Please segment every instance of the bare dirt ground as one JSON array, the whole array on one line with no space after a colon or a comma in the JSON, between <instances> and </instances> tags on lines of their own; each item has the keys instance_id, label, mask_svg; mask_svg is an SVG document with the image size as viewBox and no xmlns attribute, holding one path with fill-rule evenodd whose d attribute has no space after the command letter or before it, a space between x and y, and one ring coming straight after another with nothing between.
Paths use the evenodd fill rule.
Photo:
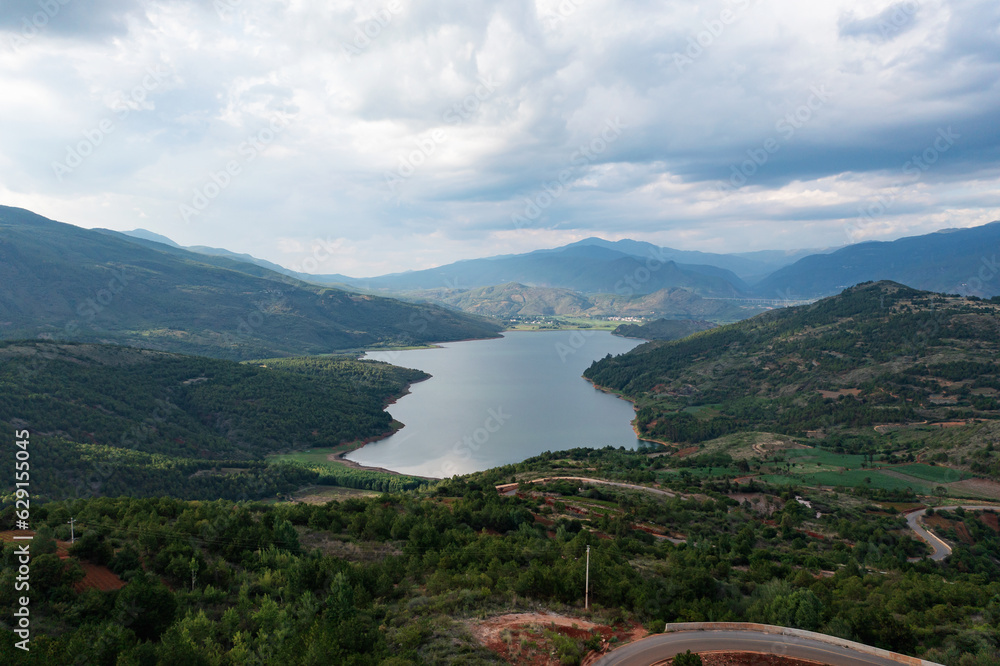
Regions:
<instances>
[{"instance_id":1,"label":"bare dirt ground","mask_svg":"<svg viewBox=\"0 0 1000 666\"><path fill-rule=\"evenodd\" d=\"M296 528L302 548L308 551L317 547L325 554L353 562L373 562L380 561L391 555L399 555L403 552L392 543L370 542L353 543L331 538L328 533L315 531L300 526Z\"/></svg>"},{"instance_id":2,"label":"bare dirt ground","mask_svg":"<svg viewBox=\"0 0 1000 666\"><path fill-rule=\"evenodd\" d=\"M911 483L927 486L935 484L931 481L923 480L894 470L889 467L879 467L878 471L884 475L892 477Z\"/></svg>"},{"instance_id":3,"label":"bare dirt ground","mask_svg":"<svg viewBox=\"0 0 1000 666\"><path fill-rule=\"evenodd\" d=\"M950 490L959 492L963 494L975 495L991 499L1000 500L1000 483L984 479L975 478L951 483L946 485Z\"/></svg>"},{"instance_id":4,"label":"bare dirt ground","mask_svg":"<svg viewBox=\"0 0 1000 666\"><path fill-rule=\"evenodd\" d=\"M519 666L560 666L559 658L554 653L551 634L556 633L578 640L586 640L598 634L601 639L601 650L588 653L582 664L593 662L611 647L610 639L615 638L614 646L644 638L648 632L640 626L610 626L598 624L585 619L547 613L518 613L499 616L470 624L470 631L476 639L509 663Z\"/></svg>"},{"instance_id":5,"label":"bare dirt ground","mask_svg":"<svg viewBox=\"0 0 1000 666\"><path fill-rule=\"evenodd\" d=\"M862 393L860 389L854 388L856 389L842 389L834 391L822 390L818 391L823 398L827 398L836 399L842 396L849 396L856 397Z\"/></svg>"},{"instance_id":6,"label":"bare dirt ground","mask_svg":"<svg viewBox=\"0 0 1000 666\"><path fill-rule=\"evenodd\" d=\"M776 451L792 449L808 449L812 447L797 442L789 441L785 441L778 439L767 439L769 440L759 441L752 445L752 450L757 454L766 456L768 454Z\"/></svg>"},{"instance_id":7,"label":"bare dirt ground","mask_svg":"<svg viewBox=\"0 0 1000 666\"><path fill-rule=\"evenodd\" d=\"M372 491L358 489L339 487L319 486L311 486L295 492L292 497L293 501L298 502L321 505L333 500L343 499L349 497L377 497L379 493Z\"/></svg>"}]
</instances>

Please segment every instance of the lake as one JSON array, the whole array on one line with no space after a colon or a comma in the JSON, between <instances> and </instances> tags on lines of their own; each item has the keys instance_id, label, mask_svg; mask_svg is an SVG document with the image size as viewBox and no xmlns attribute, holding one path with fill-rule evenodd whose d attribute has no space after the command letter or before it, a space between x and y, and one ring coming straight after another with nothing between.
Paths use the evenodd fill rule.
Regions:
<instances>
[{"instance_id":1,"label":"lake","mask_svg":"<svg viewBox=\"0 0 1000 666\"><path fill-rule=\"evenodd\" d=\"M630 423L635 413L630 402L596 389L580 375L594 360L627 352L643 341L610 335L609 331L570 331L508 332L498 339L444 343L439 348L368 353L365 357L430 372L431 379L411 385L410 393L388 407L388 412L405 426L390 437L367 445L345 457L360 464L429 477L449 477L518 462L548 450L563 450L582 446L598 448L608 445L636 448L639 444Z\"/></svg>"}]
</instances>

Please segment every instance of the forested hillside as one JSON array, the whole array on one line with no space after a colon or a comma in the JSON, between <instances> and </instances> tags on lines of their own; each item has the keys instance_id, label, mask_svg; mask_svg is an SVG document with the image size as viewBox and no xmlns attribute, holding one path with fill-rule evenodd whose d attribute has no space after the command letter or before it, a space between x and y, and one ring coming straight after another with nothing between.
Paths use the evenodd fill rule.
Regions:
<instances>
[{"instance_id":1,"label":"forested hillside","mask_svg":"<svg viewBox=\"0 0 1000 666\"><path fill-rule=\"evenodd\" d=\"M51 503L33 511L36 556L32 564L33 649L18 662L31 665L63 664L67 654L86 664L172 664L222 666L250 663L328 665L504 664L503 660L473 637L476 626L489 615L549 609L603 626L660 631L665 621L757 621L817 630L956 666L992 664L998 656L996 624L1000 619L1000 570L991 554L999 547L995 515L966 512L939 517L977 539L977 546L959 545L948 563L906 561L923 551L901 518L863 500L806 495L823 507L818 519L787 491L782 495L757 492L768 504L734 500L720 483L679 484L677 498L568 482L521 486L515 497L499 495L491 484L553 469L611 475L647 473L653 460L641 452L576 450L542 457L459 480L445 481L426 491L328 503L267 505L124 498ZM610 647L597 630L561 633L545 629L504 649L527 660L541 641L544 658L577 665L589 649ZM128 584L118 591L80 588L81 565L108 567ZM13 605L14 546L3 547L0 598L7 621ZM65 539L69 517L76 519L78 541L65 562L45 553L52 535ZM590 612L583 612L584 557L589 545ZM0 648L4 664L13 658L9 631ZM12 527L12 511L0 514L0 530Z\"/></svg>"},{"instance_id":2,"label":"forested hillside","mask_svg":"<svg viewBox=\"0 0 1000 666\"><path fill-rule=\"evenodd\" d=\"M699 320L677 320L659 319L642 324L628 323L619 326L613 330L613 334L626 337L640 338L648 340L678 340L698 332L716 327L712 323Z\"/></svg>"},{"instance_id":3,"label":"forested hillside","mask_svg":"<svg viewBox=\"0 0 1000 666\"><path fill-rule=\"evenodd\" d=\"M334 357L270 360L244 364L214 359L108 345L24 341L0 343L0 423L32 431L34 454L40 462L31 474L34 493L42 498L84 494L148 496L163 494L185 497L266 497L318 480L318 473L292 465L268 466L263 461L266 454L313 446L330 446L389 433L393 422L384 407L388 400L403 393L409 383L427 378L426 373L377 362Z\"/></svg>"},{"instance_id":4,"label":"forested hillside","mask_svg":"<svg viewBox=\"0 0 1000 666\"><path fill-rule=\"evenodd\" d=\"M496 322L432 305L421 305L312 285L232 258L212 257L108 232L93 231L53 221L18 208L0 207L0 339L43 337L62 340L105 341L239 360L264 357L324 353L390 344L412 344L496 336L501 327Z\"/></svg>"},{"instance_id":5,"label":"forested hillside","mask_svg":"<svg viewBox=\"0 0 1000 666\"><path fill-rule=\"evenodd\" d=\"M862 281L892 280L921 290L987 297L1000 294L1000 283L995 249L1000 241L1000 221L961 229L945 229L934 233L904 238L886 242L872 241L854 244L831 253L806 256L793 264L779 269L754 285L754 292L765 298L802 298L828 296Z\"/></svg>"},{"instance_id":6,"label":"forested hillside","mask_svg":"<svg viewBox=\"0 0 1000 666\"><path fill-rule=\"evenodd\" d=\"M866 283L814 304L779 310L673 342L649 342L624 355L595 362L584 375L592 381L638 400L637 424L643 436L677 442L700 442L733 432L758 430L804 436L811 431L833 435L861 429L873 437L875 425L1000 419L1000 362L1000 303L921 292L893 283Z\"/></svg>"}]
</instances>

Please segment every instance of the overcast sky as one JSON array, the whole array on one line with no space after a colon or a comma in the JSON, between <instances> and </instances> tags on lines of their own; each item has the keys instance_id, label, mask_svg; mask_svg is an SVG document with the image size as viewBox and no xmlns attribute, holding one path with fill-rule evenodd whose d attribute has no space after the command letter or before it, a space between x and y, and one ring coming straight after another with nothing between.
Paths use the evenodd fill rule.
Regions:
<instances>
[{"instance_id":1,"label":"overcast sky","mask_svg":"<svg viewBox=\"0 0 1000 666\"><path fill-rule=\"evenodd\" d=\"M185 245L209 245L250 253L288 266L317 267L313 272L366 276L443 264L453 260L557 246L589 236L640 239L678 248L722 251L833 246L978 225L1000 218L1000 7L996 0L847 1L737 0L707 1L511 0L494 4L477 0L276 1L254 0L15 0L0 5L0 201L80 226L152 230Z\"/></svg>"}]
</instances>

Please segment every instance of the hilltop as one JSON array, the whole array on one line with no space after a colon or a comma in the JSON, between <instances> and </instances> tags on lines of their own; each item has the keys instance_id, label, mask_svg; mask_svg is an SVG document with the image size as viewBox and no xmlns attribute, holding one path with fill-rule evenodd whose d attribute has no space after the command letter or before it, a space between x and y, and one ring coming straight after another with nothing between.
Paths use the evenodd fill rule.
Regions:
<instances>
[{"instance_id":1,"label":"hilltop","mask_svg":"<svg viewBox=\"0 0 1000 666\"><path fill-rule=\"evenodd\" d=\"M496 336L501 327L493 321L432 305L421 305L310 284L256 265L223 256L213 257L112 232L94 231L56 222L21 209L0 207L0 339L41 338L111 342L233 359L320 353L387 345L404 345Z\"/></svg>"},{"instance_id":2,"label":"hilltop","mask_svg":"<svg viewBox=\"0 0 1000 666\"><path fill-rule=\"evenodd\" d=\"M198 499L270 497L317 481L319 475L305 468L268 465L263 461L268 454L314 446L331 446L383 436L398 426L384 410L386 402L404 393L410 383L428 378L428 374L375 361L358 361L348 357L281 359L244 363L113 345L24 341L0 343L0 421L6 429L25 428L32 432L32 459L46 461L32 470L32 497L41 500L95 494L141 496L167 495ZM339 483L366 476L344 472ZM2 446L13 456L10 441Z\"/></svg>"},{"instance_id":3,"label":"hilltop","mask_svg":"<svg viewBox=\"0 0 1000 666\"><path fill-rule=\"evenodd\" d=\"M802 437L821 437L828 444L856 450L889 450L904 445L906 427L938 424L975 429L983 427L976 422L1000 419L1000 362L1000 303L918 291L892 282L864 283L814 304L769 312L745 321L699 333L676 342L649 342L622 356L597 361L584 374L590 380L638 401L637 427L642 436L673 442L699 443L735 432L762 431ZM988 454L980 468L995 470Z\"/></svg>"}]
</instances>

